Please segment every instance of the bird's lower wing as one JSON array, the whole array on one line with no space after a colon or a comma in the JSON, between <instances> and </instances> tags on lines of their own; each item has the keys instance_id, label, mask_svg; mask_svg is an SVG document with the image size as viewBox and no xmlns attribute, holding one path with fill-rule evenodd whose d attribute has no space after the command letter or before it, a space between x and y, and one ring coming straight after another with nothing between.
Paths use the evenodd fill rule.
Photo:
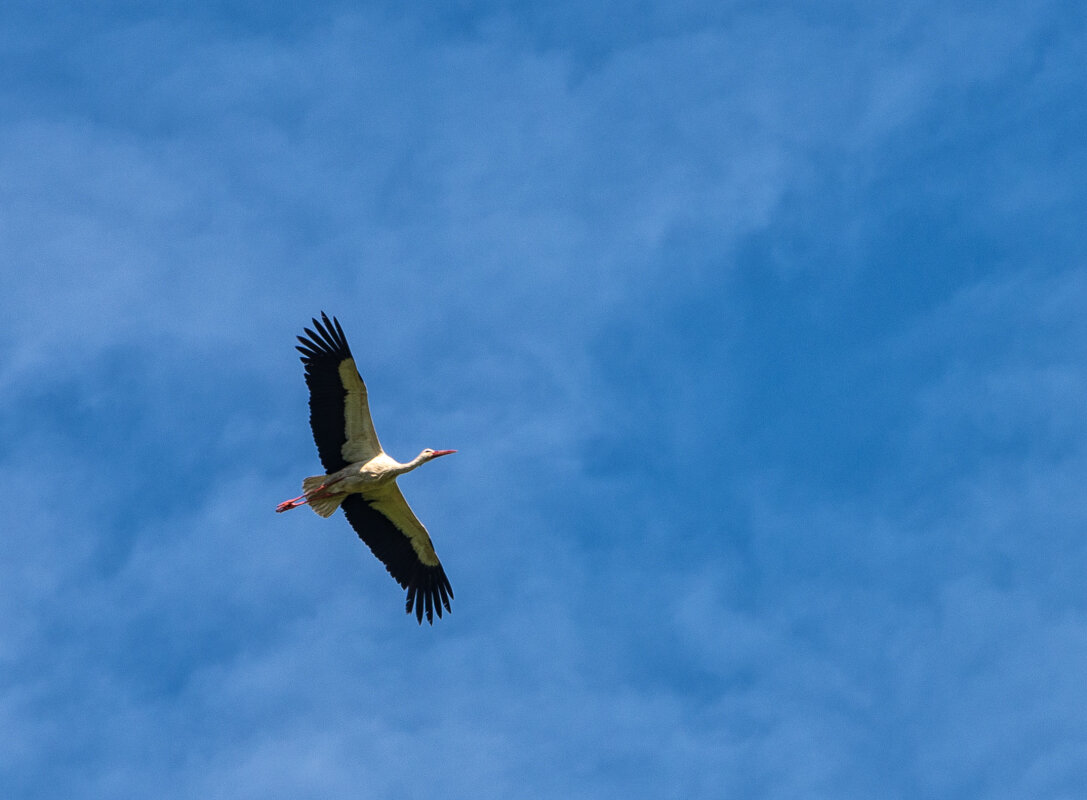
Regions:
<instances>
[{"instance_id":1,"label":"bird's lower wing","mask_svg":"<svg viewBox=\"0 0 1087 800\"><path fill-rule=\"evenodd\" d=\"M432 623L434 611L442 617L442 607L451 612L452 588L434 549L426 529L413 513L396 484L392 483L376 497L367 498L357 494L348 495L342 505L345 516L358 534L397 582L407 590L406 608L409 614L414 610L420 623L425 612L428 621Z\"/></svg>"}]
</instances>

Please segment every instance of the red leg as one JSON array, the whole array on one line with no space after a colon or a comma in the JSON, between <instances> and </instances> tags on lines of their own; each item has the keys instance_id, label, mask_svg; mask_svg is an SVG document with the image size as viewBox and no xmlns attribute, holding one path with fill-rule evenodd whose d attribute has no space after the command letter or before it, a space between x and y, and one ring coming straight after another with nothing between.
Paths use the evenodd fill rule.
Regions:
<instances>
[{"instance_id":1,"label":"red leg","mask_svg":"<svg viewBox=\"0 0 1087 800\"><path fill-rule=\"evenodd\" d=\"M298 497L283 502L278 505L276 509L277 514L283 512L307 503L310 498L316 496L321 496L318 494L327 488L327 484L322 485L306 492Z\"/></svg>"},{"instance_id":2,"label":"red leg","mask_svg":"<svg viewBox=\"0 0 1087 800\"><path fill-rule=\"evenodd\" d=\"M305 504L309 501L305 494L281 503L275 508L277 514Z\"/></svg>"}]
</instances>

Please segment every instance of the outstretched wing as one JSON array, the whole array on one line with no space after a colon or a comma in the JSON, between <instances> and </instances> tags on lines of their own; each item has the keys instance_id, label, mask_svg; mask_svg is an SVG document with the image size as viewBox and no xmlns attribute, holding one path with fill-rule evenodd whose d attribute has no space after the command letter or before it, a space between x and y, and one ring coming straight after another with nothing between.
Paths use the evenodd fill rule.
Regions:
<instances>
[{"instance_id":1,"label":"outstretched wing","mask_svg":"<svg viewBox=\"0 0 1087 800\"><path fill-rule=\"evenodd\" d=\"M409 614L414 610L420 625L425 611L428 622L433 623L433 612L442 617L442 607L451 612L450 601L453 597L453 591L434 549L426 529L411 510L397 485L393 482L387 485L375 496L367 497L357 494L347 495L341 506L350 524L379 560L383 562L391 576L407 591L406 609Z\"/></svg>"},{"instance_id":2,"label":"outstretched wing","mask_svg":"<svg viewBox=\"0 0 1087 800\"><path fill-rule=\"evenodd\" d=\"M305 379L310 392L310 423L321 461L327 473L335 472L351 463L368 460L383 451L373 427L369 409L366 387L358 372L339 321L321 312L323 323L313 318L314 330L305 329L308 338L299 336L301 359L305 367Z\"/></svg>"}]
</instances>

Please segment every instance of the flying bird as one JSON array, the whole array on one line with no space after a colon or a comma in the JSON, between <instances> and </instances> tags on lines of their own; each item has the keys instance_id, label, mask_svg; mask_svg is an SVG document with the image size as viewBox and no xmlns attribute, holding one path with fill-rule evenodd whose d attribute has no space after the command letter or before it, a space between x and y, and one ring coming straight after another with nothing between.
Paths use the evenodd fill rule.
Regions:
<instances>
[{"instance_id":1,"label":"flying bird","mask_svg":"<svg viewBox=\"0 0 1087 800\"><path fill-rule=\"evenodd\" d=\"M371 420L366 387L359 374L339 321L321 312L323 323L313 318L314 329L304 328L306 337L298 336L310 399L310 425L325 474L302 480L303 494L276 506L277 513L307 504L320 516L328 517L341 507L347 520L396 581L407 590L406 609L409 615L414 610L420 625L424 614L431 625L435 611L440 619L443 605L447 612L454 594L425 527L416 517L396 483L398 477L434 459L457 451L425 449L409 462L401 464L388 456L380 445Z\"/></svg>"}]
</instances>

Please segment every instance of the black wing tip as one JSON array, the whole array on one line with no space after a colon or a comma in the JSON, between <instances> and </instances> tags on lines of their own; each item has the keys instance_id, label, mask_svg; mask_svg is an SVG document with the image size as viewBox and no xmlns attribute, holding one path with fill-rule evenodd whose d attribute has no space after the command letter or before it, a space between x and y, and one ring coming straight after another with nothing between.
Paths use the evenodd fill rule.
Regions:
<instances>
[{"instance_id":1,"label":"black wing tip","mask_svg":"<svg viewBox=\"0 0 1087 800\"><path fill-rule=\"evenodd\" d=\"M442 567L439 563L436 567L422 566L407 588L406 613L410 616L414 610L418 622L421 626L425 614L428 624L432 625L435 612L439 619L443 616L442 607L444 606L446 612L451 613L450 600L453 596L452 588Z\"/></svg>"},{"instance_id":2,"label":"black wing tip","mask_svg":"<svg viewBox=\"0 0 1087 800\"><path fill-rule=\"evenodd\" d=\"M321 314L321 323L314 317L312 321L316 328L331 342L339 346L346 346L346 340L339 322L335 315L331 319L322 309Z\"/></svg>"},{"instance_id":3,"label":"black wing tip","mask_svg":"<svg viewBox=\"0 0 1087 800\"><path fill-rule=\"evenodd\" d=\"M296 337L302 346L295 348L302 353L301 360L308 366L314 361L331 355L340 360L352 357L342 327L335 316L330 319L325 312L321 310L321 319L312 318L312 328L304 327L305 336Z\"/></svg>"}]
</instances>

